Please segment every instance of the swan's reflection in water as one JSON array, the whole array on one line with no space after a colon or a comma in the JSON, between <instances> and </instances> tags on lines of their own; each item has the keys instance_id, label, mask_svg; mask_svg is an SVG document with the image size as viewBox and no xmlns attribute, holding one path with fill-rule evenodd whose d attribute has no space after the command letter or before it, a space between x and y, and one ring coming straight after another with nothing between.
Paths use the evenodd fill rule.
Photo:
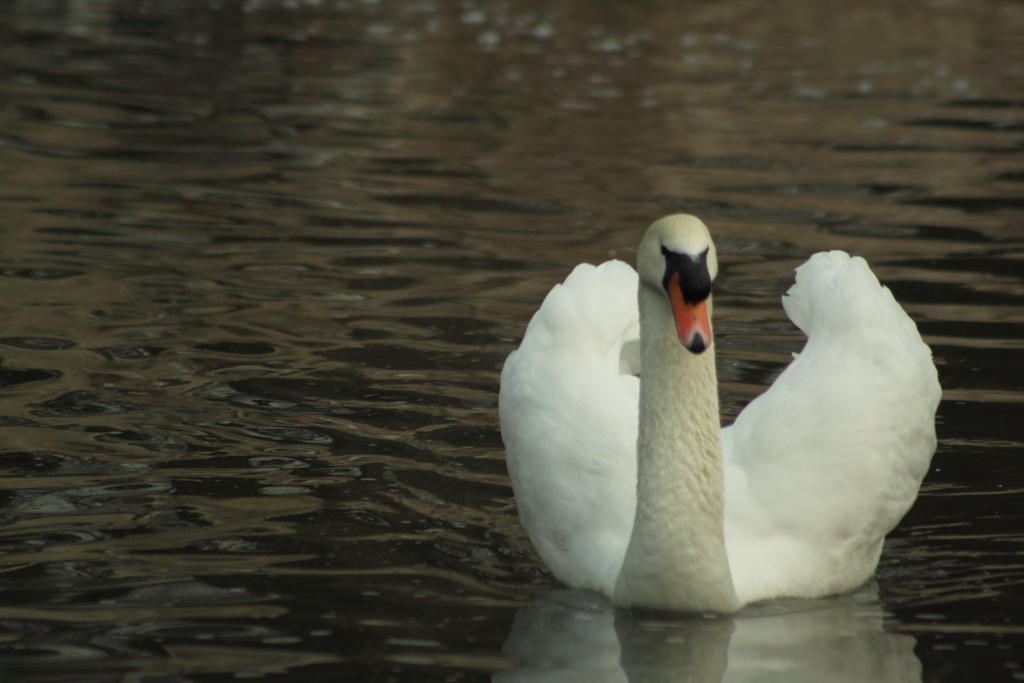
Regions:
<instances>
[{"instance_id":1,"label":"swan's reflection in water","mask_svg":"<svg viewBox=\"0 0 1024 683\"><path fill-rule=\"evenodd\" d=\"M519 668L495 673L494 683L588 682L592 683L681 681L706 682L856 682L889 683L920 682L922 667L914 652L915 638L883 630L883 610L877 598L877 589L873 584L853 594L830 599L808 601L786 600L751 606L733 618L689 617L670 615L641 615L615 611L602 598L581 591L557 590L545 594L518 613L502 651L522 662Z\"/></svg>"}]
</instances>

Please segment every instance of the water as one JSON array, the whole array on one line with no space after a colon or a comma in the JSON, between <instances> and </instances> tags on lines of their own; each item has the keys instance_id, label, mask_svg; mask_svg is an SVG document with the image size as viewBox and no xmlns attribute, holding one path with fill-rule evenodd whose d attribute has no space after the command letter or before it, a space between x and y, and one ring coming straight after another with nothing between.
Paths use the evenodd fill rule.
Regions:
<instances>
[{"instance_id":1,"label":"water","mask_svg":"<svg viewBox=\"0 0 1024 683\"><path fill-rule=\"evenodd\" d=\"M1011 680L1023 678L1024 417L1024 6L999 0L869 4L668 3L354 1L350 2L8 2L0 2L0 206L2 549L0 668L6 680L207 681L266 676L335 681L590 680ZM715 308L726 421L769 383L803 342L778 305L796 266L813 251L839 247L865 256L909 311L934 350L946 396L939 410L939 449L918 503L888 541L876 583L851 596L807 603L774 602L733 620L616 614L589 596L557 590L519 528L496 423L499 368L546 291L577 262L631 257L647 223L675 210L700 214L717 237L721 266Z\"/></svg>"}]
</instances>

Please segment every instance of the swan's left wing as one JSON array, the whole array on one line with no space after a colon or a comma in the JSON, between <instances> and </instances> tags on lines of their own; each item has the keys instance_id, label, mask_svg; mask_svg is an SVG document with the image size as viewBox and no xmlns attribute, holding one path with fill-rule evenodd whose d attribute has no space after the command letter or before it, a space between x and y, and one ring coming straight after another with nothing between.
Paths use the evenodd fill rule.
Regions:
<instances>
[{"instance_id":1,"label":"swan's left wing","mask_svg":"<svg viewBox=\"0 0 1024 683\"><path fill-rule=\"evenodd\" d=\"M823 595L853 589L873 574L885 536L910 508L936 448L935 415L941 392L931 354L914 325L887 288L881 286L864 260L837 251L817 254L798 269L796 283L782 300L788 316L809 337L805 347L769 390L750 403L723 435L726 472L726 542L736 590L744 601L783 596Z\"/></svg>"}]
</instances>

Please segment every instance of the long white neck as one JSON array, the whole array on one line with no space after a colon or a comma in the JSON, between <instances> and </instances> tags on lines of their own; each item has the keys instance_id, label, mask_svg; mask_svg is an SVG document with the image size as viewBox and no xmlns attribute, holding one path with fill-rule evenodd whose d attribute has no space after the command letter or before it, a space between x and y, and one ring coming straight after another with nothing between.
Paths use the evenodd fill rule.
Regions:
<instances>
[{"instance_id":1,"label":"long white neck","mask_svg":"<svg viewBox=\"0 0 1024 683\"><path fill-rule=\"evenodd\" d=\"M616 605L690 611L734 612L742 606L733 587L724 541L724 483L714 345L698 355L687 351L678 340L669 303L662 294L640 284L641 357L640 414L638 449L637 509L633 530L613 595Z\"/></svg>"}]
</instances>

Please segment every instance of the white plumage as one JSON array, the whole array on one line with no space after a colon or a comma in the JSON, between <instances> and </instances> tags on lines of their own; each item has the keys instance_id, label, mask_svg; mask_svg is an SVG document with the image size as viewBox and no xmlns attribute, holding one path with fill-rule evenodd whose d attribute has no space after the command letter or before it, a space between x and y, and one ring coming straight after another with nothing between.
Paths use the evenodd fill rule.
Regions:
<instances>
[{"instance_id":1,"label":"white plumage","mask_svg":"<svg viewBox=\"0 0 1024 683\"><path fill-rule=\"evenodd\" d=\"M667 247L694 258L704 248L712 280L717 273L714 248L702 222L680 215L656 222L638 252L641 277L623 262L578 266L562 285L555 285L529 324L521 346L509 356L502 371L499 404L502 435L521 520L542 559L557 578L570 586L598 590L620 605L732 611L749 602L785 596L816 597L854 589L873 575L885 536L911 507L935 449L934 416L941 394L931 354L911 320L862 260L838 251L817 254L797 269L796 283L782 300L788 317L809 337L805 347L767 392L750 402L729 429L701 422L692 405L700 400L717 410L717 385L697 380L697 364L714 363L713 348L697 356L682 348L671 327L672 347L653 342L672 321L662 278ZM641 473L644 526L630 544L638 502L638 427L645 418L649 435ZM725 537L725 583L712 581L717 561L713 549ZM638 288L644 303L645 330L654 330L641 351ZM706 463L691 450L716 451L719 432L722 446ZM697 592L675 594L676 584L702 584ZM639 373L649 385L641 406ZM630 570L622 570L628 547ZM672 422L676 411L684 427Z\"/></svg>"}]
</instances>

